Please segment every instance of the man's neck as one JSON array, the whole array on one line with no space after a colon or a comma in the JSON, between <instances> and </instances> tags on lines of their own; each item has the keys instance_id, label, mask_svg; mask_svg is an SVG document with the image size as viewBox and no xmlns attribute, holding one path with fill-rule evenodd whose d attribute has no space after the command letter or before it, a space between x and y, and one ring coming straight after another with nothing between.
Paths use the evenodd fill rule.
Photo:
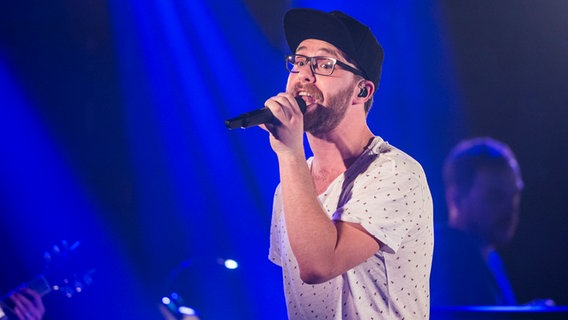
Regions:
<instances>
[{"instance_id":1,"label":"man's neck","mask_svg":"<svg viewBox=\"0 0 568 320\"><path fill-rule=\"evenodd\" d=\"M324 136L315 136L308 134L308 139L314 158L315 164L318 170L335 171L343 171L350 166L365 149L369 144L371 140L374 136L367 126L358 131L354 130L348 132L344 130L335 130Z\"/></svg>"},{"instance_id":2,"label":"man's neck","mask_svg":"<svg viewBox=\"0 0 568 320\"><path fill-rule=\"evenodd\" d=\"M466 226L457 222L453 221L448 224L453 228L457 229L466 234L467 234L473 239L477 242L480 252L484 259L485 260L487 260L487 258L490 252L494 251L496 249L494 245L485 241L478 235L474 233Z\"/></svg>"}]
</instances>

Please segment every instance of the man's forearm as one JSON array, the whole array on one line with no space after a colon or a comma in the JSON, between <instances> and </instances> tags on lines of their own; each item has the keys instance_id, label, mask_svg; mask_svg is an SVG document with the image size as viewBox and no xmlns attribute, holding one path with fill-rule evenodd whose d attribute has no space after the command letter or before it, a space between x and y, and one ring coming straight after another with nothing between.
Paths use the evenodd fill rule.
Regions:
<instances>
[{"instance_id":1,"label":"man's forearm","mask_svg":"<svg viewBox=\"0 0 568 320\"><path fill-rule=\"evenodd\" d=\"M300 272L308 277L313 273L320 274L330 272L326 269L331 267L335 247L337 240L337 230L321 206L314 185L307 163L303 157L295 156L287 156L279 159L282 192L286 226L291 247L300 267Z\"/></svg>"}]
</instances>

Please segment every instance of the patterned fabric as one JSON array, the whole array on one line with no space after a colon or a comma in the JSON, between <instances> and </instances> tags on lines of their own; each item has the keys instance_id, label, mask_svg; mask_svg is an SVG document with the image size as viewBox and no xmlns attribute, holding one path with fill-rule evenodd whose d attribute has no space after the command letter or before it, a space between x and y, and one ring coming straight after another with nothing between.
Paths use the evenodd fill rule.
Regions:
<instances>
[{"instance_id":1,"label":"patterned fabric","mask_svg":"<svg viewBox=\"0 0 568 320\"><path fill-rule=\"evenodd\" d=\"M269 259L282 268L285 293L289 319L429 319L429 279L433 248L432 203L431 196L422 167L408 155L388 144L379 137L375 138L367 149L347 171L332 182L326 191L319 196L320 203L331 219L362 224L364 228L381 242L380 250L361 264L341 275L327 282L315 285L306 284L300 279L296 261L289 244L285 227L280 188L276 189L273 210ZM312 157L307 162L311 165Z\"/></svg>"}]
</instances>

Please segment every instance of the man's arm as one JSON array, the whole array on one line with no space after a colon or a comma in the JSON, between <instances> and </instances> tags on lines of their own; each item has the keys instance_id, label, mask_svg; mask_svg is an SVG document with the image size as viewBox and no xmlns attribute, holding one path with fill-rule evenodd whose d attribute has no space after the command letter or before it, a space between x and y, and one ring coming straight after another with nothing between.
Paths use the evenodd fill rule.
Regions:
<instances>
[{"instance_id":1,"label":"man's arm","mask_svg":"<svg viewBox=\"0 0 568 320\"><path fill-rule=\"evenodd\" d=\"M357 224L331 221L320 204L305 157L303 142L303 115L299 109L293 95L282 93L270 99L265 104L279 120L280 124L276 125L268 124L262 127L271 133L270 141L273 149L277 155L279 163L284 214L289 241L299 266L301 279L307 283L321 283L341 274L361 263L374 254L379 248L379 242Z\"/></svg>"},{"instance_id":2,"label":"man's arm","mask_svg":"<svg viewBox=\"0 0 568 320\"><path fill-rule=\"evenodd\" d=\"M301 279L307 283L319 283L324 282L341 274L361 263L374 254L379 248L379 242L360 225L355 223L339 222L331 221L321 206L316 193L309 170L302 152L295 155L283 154L279 156L281 183L286 225L289 241L299 266Z\"/></svg>"}]
</instances>

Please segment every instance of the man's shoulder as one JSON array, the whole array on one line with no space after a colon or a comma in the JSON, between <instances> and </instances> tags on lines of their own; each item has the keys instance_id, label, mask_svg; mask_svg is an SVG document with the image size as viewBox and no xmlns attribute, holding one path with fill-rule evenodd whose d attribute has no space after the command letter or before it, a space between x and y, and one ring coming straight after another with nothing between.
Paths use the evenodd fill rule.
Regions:
<instances>
[{"instance_id":1,"label":"man's shoulder","mask_svg":"<svg viewBox=\"0 0 568 320\"><path fill-rule=\"evenodd\" d=\"M482 259L479 246L475 239L462 231L452 227L445 223L437 223L434 227L434 256L440 259L444 259L452 257L451 260L461 260L476 261L476 263L482 263Z\"/></svg>"},{"instance_id":2,"label":"man's shoulder","mask_svg":"<svg viewBox=\"0 0 568 320\"><path fill-rule=\"evenodd\" d=\"M455 244L459 246L468 245L473 245L473 239L462 231L455 228L451 226L448 223L444 222L442 223L436 223L434 226L434 232L435 236L439 241L440 244Z\"/></svg>"},{"instance_id":3,"label":"man's shoulder","mask_svg":"<svg viewBox=\"0 0 568 320\"><path fill-rule=\"evenodd\" d=\"M405 170L410 167L417 168L421 171L423 171L422 167L418 161L408 153L377 136L374 141L370 148L373 154L378 156L378 161L388 161L394 164L393 169Z\"/></svg>"}]
</instances>

